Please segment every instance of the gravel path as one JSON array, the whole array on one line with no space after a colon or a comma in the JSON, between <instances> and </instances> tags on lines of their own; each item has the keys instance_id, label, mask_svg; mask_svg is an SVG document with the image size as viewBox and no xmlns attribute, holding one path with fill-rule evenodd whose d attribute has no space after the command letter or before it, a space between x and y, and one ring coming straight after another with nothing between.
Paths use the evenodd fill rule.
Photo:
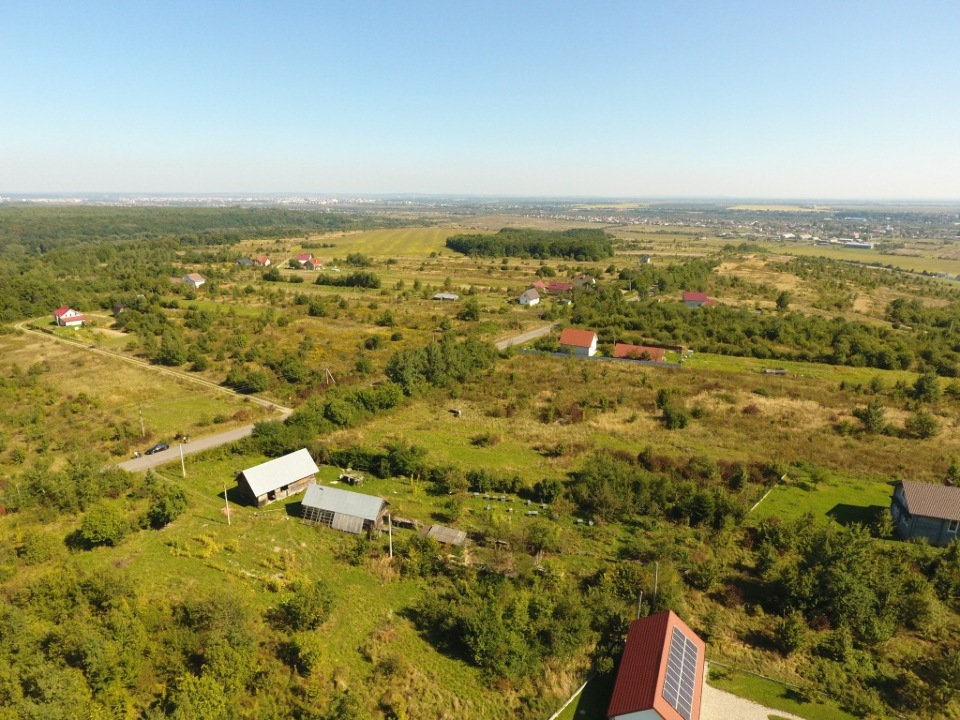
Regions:
<instances>
[{"instance_id":1,"label":"gravel path","mask_svg":"<svg viewBox=\"0 0 960 720\"><path fill-rule=\"evenodd\" d=\"M555 326L555 324L549 324L549 325L538 328L508 339L496 343L497 349L504 350L509 346L521 344L530 340L541 337L549 333Z\"/></svg>"},{"instance_id":2,"label":"gravel path","mask_svg":"<svg viewBox=\"0 0 960 720\"><path fill-rule=\"evenodd\" d=\"M771 714L791 720L803 720L802 718L784 711L766 707L759 704L713 687L705 681L702 688L701 720L768 720ZM709 668L705 668L705 676L709 673Z\"/></svg>"}]
</instances>

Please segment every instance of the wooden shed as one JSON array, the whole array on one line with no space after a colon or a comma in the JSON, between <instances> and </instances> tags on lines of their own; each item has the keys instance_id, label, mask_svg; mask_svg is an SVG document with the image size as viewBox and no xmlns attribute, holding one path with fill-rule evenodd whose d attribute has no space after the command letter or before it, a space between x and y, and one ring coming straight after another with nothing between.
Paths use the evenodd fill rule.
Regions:
<instances>
[{"instance_id":1,"label":"wooden shed","mask_svg":"<svg viewBox=\"0 0 960 720\"><path fill-rule=\"evenodd\" d=\"M335 529L359 535L364 529L380 528L388 503L382 498L351 491L310 483L307 488L302 504L304 519L309 522L327 525Z\"/></svg>"},{"instance_id":2,"label":"wooden shed","mask_svg":"<svg viewBox=\"0 0 960 720\"><path fill-rule=\"evenodd\" d=\"M464 531L440 525L431 525L423 534L428 537L432 538L443 544L459 546L465 545L467 537Z\"/></svg>"},{"instance_id":3,"label":"wooden shed","mask_svg":"<svg viewBox=\"0 0 960 720\"><path fill-rule=\"evenodd\" d=\"M960 532L960 488L904 480L894 484L894 492L891 502L891 514L897 534L903 539L926 538L931 544L945 546L955 540Z\"/></svg>"},{"instance_id":4,"label":"wooden shed","mask_svg":"<svg viewBox=\"0 0 960 720\"><path fill-rule=\"evenodd\" d=\"M242 471L237 478L238 487L259 507L300 492L313 480L318 469L308 450L304 448L295 452Z\"/></svg>"}]
</instances>

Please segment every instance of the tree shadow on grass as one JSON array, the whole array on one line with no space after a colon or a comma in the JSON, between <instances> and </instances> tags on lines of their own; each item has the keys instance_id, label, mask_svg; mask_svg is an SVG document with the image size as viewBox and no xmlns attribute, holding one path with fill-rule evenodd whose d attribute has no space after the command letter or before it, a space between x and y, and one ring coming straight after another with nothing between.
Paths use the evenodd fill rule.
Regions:
<instances>
[{"instance_id":1,"label":"tree shadow on grass","mask_svg":"<svg viewBox=\"0 0 960 720\"><path fill-rule=\"evenodd\" d=\"M888 507L875 505L865 506L861 506L839 503L829 510L826 515L841 525L848 526L853 524L870 525L888 511Z\"/></svg>"}]
</instances>

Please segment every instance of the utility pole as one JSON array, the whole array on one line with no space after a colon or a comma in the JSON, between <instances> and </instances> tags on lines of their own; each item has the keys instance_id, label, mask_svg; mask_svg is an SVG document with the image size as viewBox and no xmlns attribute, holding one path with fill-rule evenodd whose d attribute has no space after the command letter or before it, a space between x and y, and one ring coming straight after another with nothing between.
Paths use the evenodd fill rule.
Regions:
<instances>
[{"instance_id":1,"label":"utility pole","mask_svg":"<svg viewBox=\"0 0 960 720\"><path fill-rule=\"evenodd\" d=\"M142 405L138 405L139 417L141 428L141 436L145 438L145 430L143 417L142 412Z\"/></svg>"},{"instance_id":2,"label":"utility pole","mask_svg":"<svg viewBox=\"0 0 960 720\"><path fill-rule=\"evenodd\" d=\"M659 564L659 560L655 564L655 578L654 597L653 602L654 606L656 605L658 593L658 584Z\"/></svg>"},{"instance_id":3,"label":"utility pole","mask_svg":"<svg viewBox=\"0 0 960 720\"><path fill-rule=\"evenodd\" d=\"M389 548L389 556L392 560L393 555L392 542L392 515L388 515L388 526Z\"/></svg>"},{"instance_id":4,"label":"utility pole","mask_svg":"<svg viewBox=\"0 0 960 720\"><path fill-rule=\"evenodd\" d=\"M223 486L224 487L224 491L225 505L226 515L228 522L228 526L232 525L231 524L230 510L229 505L227 493L227 488L225 482Z\"/></svg>"},{"instance_id":5,"label":"utility pole","mask_svg":"<svg viewBox=\"0 0 960 720\"><path fill-rule=\"evenodd\" d=\"M183 446L181 442L179 445L182 470L183 477L186 478L185 464L183 450Z\"/></svg>"},{"instance_id":6,"label":"utility pole","mask_svg":"<svg viewBox=\"0 0 960 720\"><path fill-rule=\"evenodd\" d=\"M643 593L641 589L639 593L637 612L637 619L639 619L641 614L642 602L642 597Z\"/></svg>"}]
</instances>

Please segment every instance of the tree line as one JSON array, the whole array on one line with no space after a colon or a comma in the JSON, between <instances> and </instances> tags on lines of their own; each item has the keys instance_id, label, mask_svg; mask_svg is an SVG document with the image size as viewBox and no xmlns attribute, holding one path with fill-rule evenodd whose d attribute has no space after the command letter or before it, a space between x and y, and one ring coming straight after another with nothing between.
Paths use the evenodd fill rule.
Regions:
<instances>
[{"instance_id":1,"label":"tree line","mask_svg":"<svg viewBox=\"0 0 960 720\"><path fill-rule=\"evenodd\" d=\"M561 231L552 231L518 228L504 228L495 234L461 234L446 239L446 247L464 254L481 257L505 257L560 258L583 261L595 261L614 256L612 237L604 231L595 229L576 229Z\"/></svg>"}]
</instances>

